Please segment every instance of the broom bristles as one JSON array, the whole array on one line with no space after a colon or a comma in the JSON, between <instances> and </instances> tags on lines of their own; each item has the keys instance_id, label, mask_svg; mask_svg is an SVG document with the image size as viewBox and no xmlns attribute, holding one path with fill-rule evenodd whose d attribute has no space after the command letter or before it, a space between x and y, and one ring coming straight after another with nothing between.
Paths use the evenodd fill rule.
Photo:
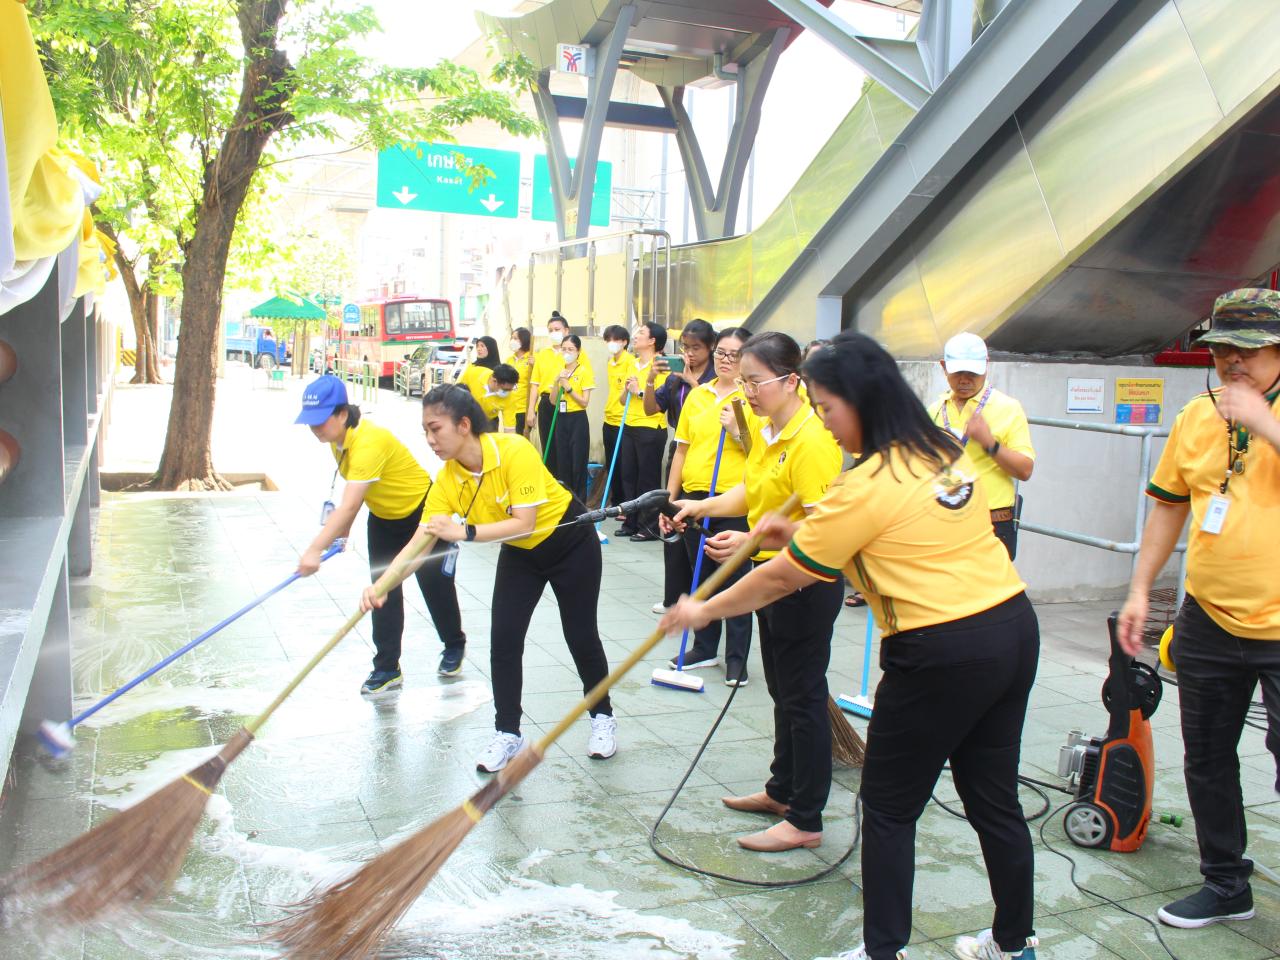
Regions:
<instances>
[{"instance_id":1,"label":"broom bristles","mask_svg":"<svg viewBox=\"0 0 1280 960\"><path fill-rule=\"evenodd\" d=\"M851 725L835 701L829 695L827 709L832 735L832 758L835 763L845 767L860 768L864 765L866 746L865 742L858 732Z\"/></svg>"},{"instance_id":2,"label":"broom bristles","mask_svg":"<svg viewBox=\"0 0 1280 960\"><path fill-rule=\"evenodd\" d=\"M167 889L179 871L210 796L231 761L252 739L243 729L217 755L49 855L0 879L0 904L15 910L34 909L56 921L82 923L91 921L115 908L148 904Z\"/></svg>"},{"instance_id":3,"label":"broom bristles","mask_svg":"<svg viewBox=\"0 0 1280 960\"><path fill-rule=\"evenodd\" d=\"M284 956L317 960L363 960L374 955L395 926L478 822L504 796L532 772L543 758L533 746L525 748L495 777L463 803L372 860L346 878L314 892L292 907L288 917L263 925L271 932L266 937L282 949Z\"/></svg>"}]
</instances>

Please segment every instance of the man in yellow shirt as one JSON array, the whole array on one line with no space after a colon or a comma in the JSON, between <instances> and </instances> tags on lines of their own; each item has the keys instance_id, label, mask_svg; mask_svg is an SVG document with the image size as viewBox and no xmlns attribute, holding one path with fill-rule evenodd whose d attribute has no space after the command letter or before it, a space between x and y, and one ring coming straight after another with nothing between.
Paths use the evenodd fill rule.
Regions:
<instances>
[{"instance_id":1,"label":"man in yellow shirt","mask_svg":"<svg viewBox=\"0 0 1280 960\"><path fill-rule=\"evenodd\" d=\"M1020 402L989 385L987 377L988 353L985 342L973 333L961 333L947 341L941 364L951 389L930 406L929 413L933 420L961 441L974 464L987 499L995 534L1004 544L1011 560L1016 557L1017 533L1014 518L1015 496L1014 480L1027 481L1032 475L1035 454L1025 413Z\"/></svg>"},{"instance_id":2,"label":"man in yellow shirt","mask_svg":"<svg viewBox=\"0 0 1280 960\"><path fill-rule=\"evenodd\" d=\"M1120 615L1119 639L1127 654L1141 653L1150 590L1190 515L1185 599L1175 622L1172 654L1177 668L1187 794L1195 821L1204 885L1196 893L1158 909L1159 920L1174 927L1191 928L1254 916L1249 879L1253 865L1244 855L1246 836L1237 747L1250 704L1260 679L1267 716L1267 746L1280 762L1280 582L1276 579L1275 542L1280 526L1280 291L1246 288L1223 293L1214 304L1211 330L1199 340L1209 346L1222 388L1193 398L1179 413L1146 492L1155 502L1147 522L1128 598Z\"/></svg>"}]
</instances>

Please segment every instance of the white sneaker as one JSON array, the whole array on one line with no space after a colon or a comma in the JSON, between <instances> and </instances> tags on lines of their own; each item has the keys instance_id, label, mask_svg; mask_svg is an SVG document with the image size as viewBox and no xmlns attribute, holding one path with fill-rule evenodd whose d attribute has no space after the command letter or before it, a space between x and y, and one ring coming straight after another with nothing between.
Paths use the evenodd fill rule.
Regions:
<instances>
[{"instance_id":1,"label":"white sneaker","mask_svg":"<svg viewBox=\"0 0 1280 960\"><path fill-rule=\"evenodd\" d=\"M1028 936L1025 949L1014 952L1004 952L995 941L991 929L984 929L976 937L966 936L958 936L954 948L957 955L965 960L1011 960L1011 958L1022 958L1022 960L1034 960L1039 939Z\"/></svg>"},{"instance_id":2,"label":"white sneaker","mask_svg":"<svg viewBox=\"0 0 1280 960\"><path fill-rule=\"evenodd\" d=\"M528 742L524 736L512 734L500 731L496 731L492 739L477 759L476 764L478 770L482 772L495 773L504 768L507 764Z\"/></svg>"},{"instance_id":3,"label":"white sneaker","mask_svg":"<svg viewBox=\"0 0 1280 960\"><path fill-rule=\"evenodd\" d=\"M588 756L594 759L608 759L616 753L616 738L617 722L613 716L598 715L590 717L591 731L588 741Z\"/></svg>"},{"instance_id":4,"label":"white sneaker","mask_svg":"<svg viewBox=\"0 0 1280 960\"><path fill-rule=\"evenodd\" d=\"M683 671L712 668L720 665L720 658L715 655L701 659L697 659L693 656L687 656L683 666ZM678 664L678 658L672 658L668 663L668 669L673 670L679 669Z\"/></svg>"},{"instance_id":5,"label":"white sneaker","mask_svg":"<svg viewBox=\"0 0 1280 960\"><path fill-rule=\"evenodd\" d=\"M846 951L837 955L837 960L869 960L869 955L866 950L865 944L861 944L852 951ZM908 960L905 950L901 950L896 953L897 960Z\"/></svg>"},{"instance_id":6,"label":"white sneaker","mask_svg":"<svg viewBox=\"0 0 1280 960\"><path fill-rule=\"evenodd\" d=\"M659 601L652 606L651 610L654 614L661 615L665 614L671 608Z\"/></svg>"}]
</instances>

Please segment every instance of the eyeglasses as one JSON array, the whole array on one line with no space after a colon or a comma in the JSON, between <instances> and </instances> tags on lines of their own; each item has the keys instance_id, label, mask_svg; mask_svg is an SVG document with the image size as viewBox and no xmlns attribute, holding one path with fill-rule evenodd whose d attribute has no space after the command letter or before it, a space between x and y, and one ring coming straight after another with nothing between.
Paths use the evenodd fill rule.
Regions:
<instances>
[{"instance_id":1,"label":"eyeglasses","mask_svg":"<svg viewBox=\"0 0 1280 960\"><path fill-rule=\"evenodd\" d=\"M1211 353L1215 358L1222 359L1237 353L1243 360L1251 359L1257 355L1261 348L1250 348L1240 347L1233 344L1211 343L1208 346Z\"/></svg>"},{"instance_id":2,"label":"eyeglasses","mask_svg":"<svg viewBox=\"0 0 1280 960\"><path fill-rule=\"evenodd\" d=\"M788 374L762 381L748 381L741 378L737 378L733 381L737 387L746 397L755 397L759 395L760 387L772 383L788 379L792 374Z\"/></svg>"},{"instance_id":3,"label":"eyeglasses","mask_svg":"<svg viewBox=\"0 0 1280 960\"><path fill-rule=\"evenodd\" d=\"M731 351L716 349L712 355L718 360L731 361L735 362L739 360L741 353L740 351Z\"/></svg>"}]
</instances>

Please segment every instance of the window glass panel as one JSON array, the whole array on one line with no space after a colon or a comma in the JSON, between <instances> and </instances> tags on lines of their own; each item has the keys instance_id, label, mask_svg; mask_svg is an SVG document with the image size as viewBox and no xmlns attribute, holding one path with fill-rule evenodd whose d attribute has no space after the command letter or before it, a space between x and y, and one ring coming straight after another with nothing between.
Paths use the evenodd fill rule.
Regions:
<instances>
[{"instance_id":1,"label":"window glass panel","mask_svg":"<svg viewBox=\"0 0 1280 960\"><path fill-rule=\"evenodd\" d=\"M407 329L402 329L402 315L403 305L398 303L393 304L388 304L384 306L386 326L386 332L388 336L396 336L404 333L411 332Z\"/></svg>"}]
</instances>

